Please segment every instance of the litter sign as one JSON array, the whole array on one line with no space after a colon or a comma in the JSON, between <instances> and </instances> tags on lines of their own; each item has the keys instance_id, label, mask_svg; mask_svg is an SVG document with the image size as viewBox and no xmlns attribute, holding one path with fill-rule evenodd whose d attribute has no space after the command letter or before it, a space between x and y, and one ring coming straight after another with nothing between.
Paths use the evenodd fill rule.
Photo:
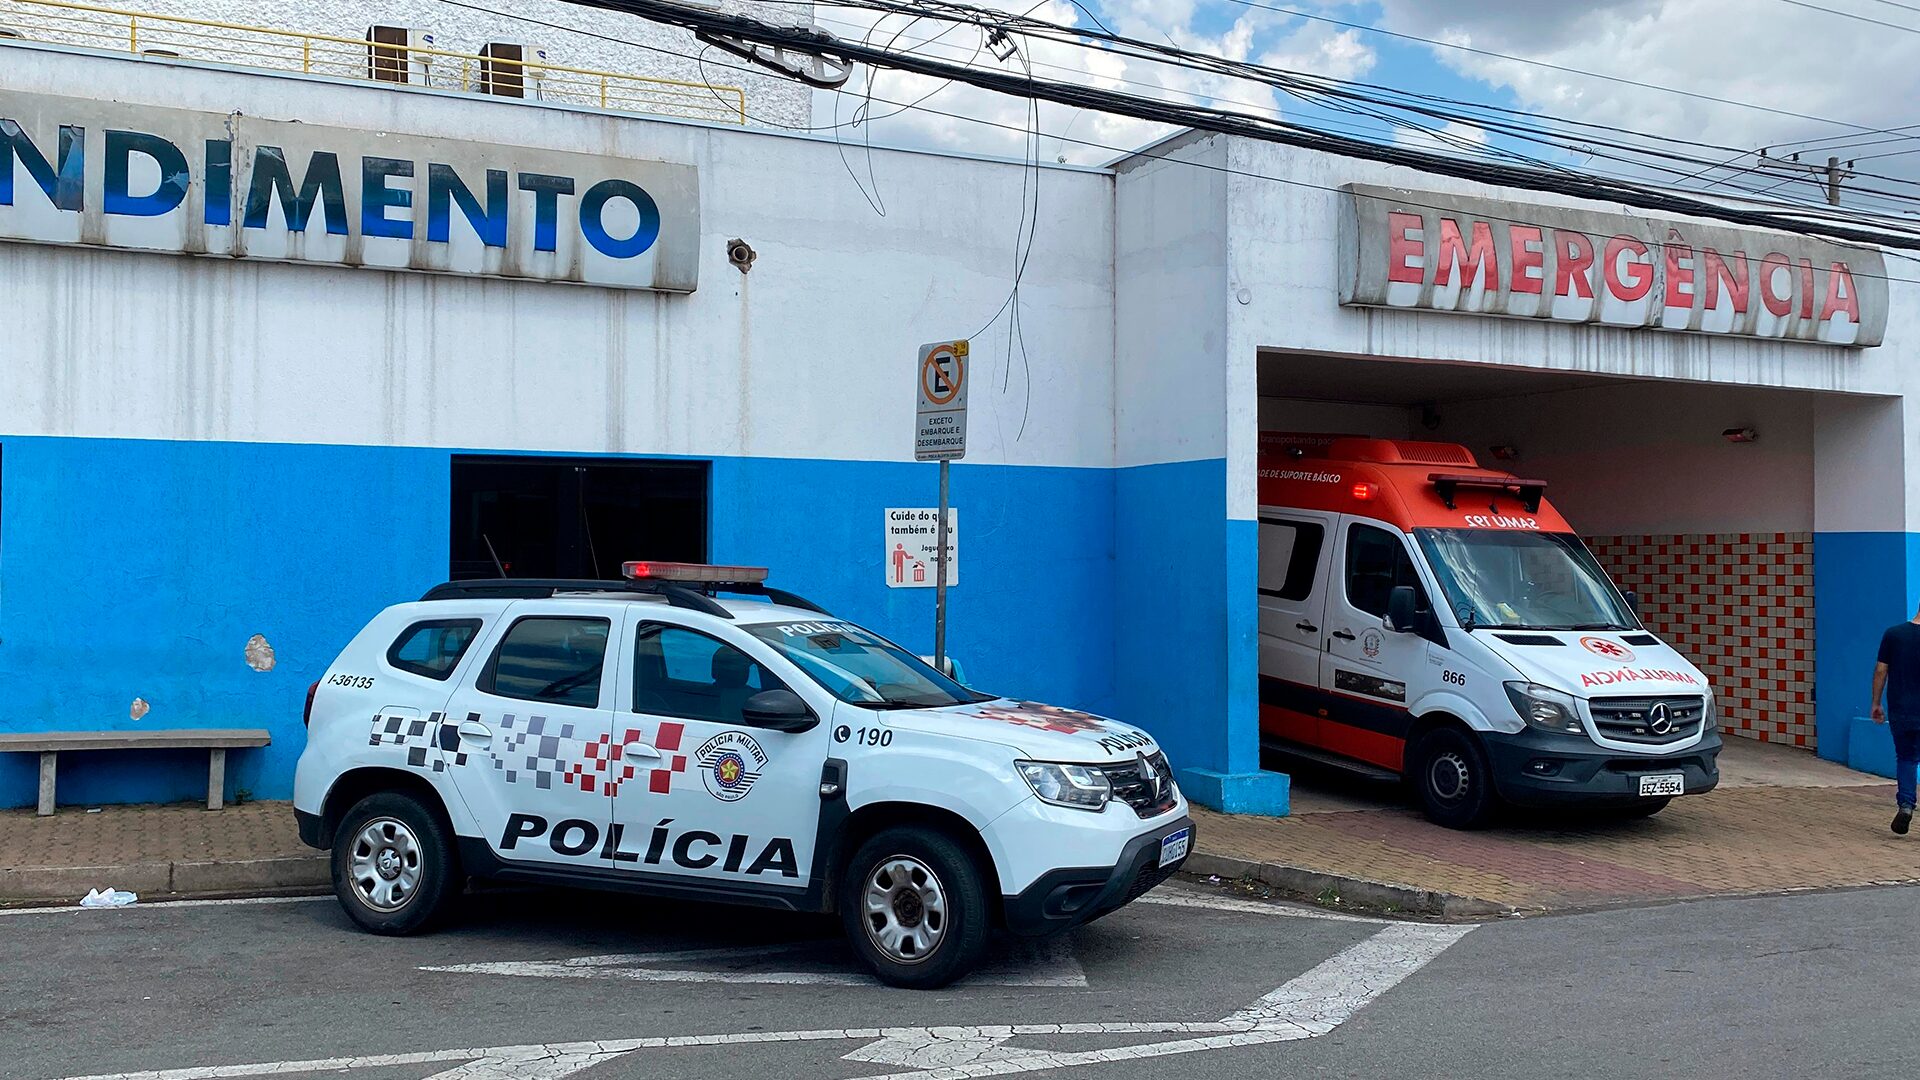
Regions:
<instances>
[{"instance_id":1,"label":"litter sign","mask_svg":"<svg viewBox=\"0 0 1920 1080\"><path fill-rule=\"evenodd\" d=\"M920 347L916 366L917 410L916 460L952 460L964 457L966 448L967 377L969 341L961 340L927 344Z\"/></svg>"},{"instance_id":2,"label":"litter sign","mask_svg":"<svg viewBox=\"0 0 1920 1080\"><path fill-rule=\"evenodd\" d=\"M930 508L889 508L885 510L885 573L887 586L895 588L932 588L936 585L937 509ZM947 585L958 585L958 550L957 507L948 509Z\"/></svg>"}]
</instances>

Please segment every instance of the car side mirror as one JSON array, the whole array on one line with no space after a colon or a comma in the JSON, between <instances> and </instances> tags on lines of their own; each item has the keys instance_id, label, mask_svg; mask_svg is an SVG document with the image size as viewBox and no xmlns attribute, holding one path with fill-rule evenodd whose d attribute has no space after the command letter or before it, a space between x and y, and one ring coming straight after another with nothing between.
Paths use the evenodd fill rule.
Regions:
<instances>
[{"instance_id":1,"label":"car side mirror","mask_svg":"<svg viewBox=\"0 0 1920 1080\"><path fill-rule=\"evenodd\" d=\"M1638 618L1639 612L1639 597L1635 591L1629 590L1624 593L1624 598L1631 612Z\"/></svg>"},{"instance_id":2,"label":"car side mirror","mask_svg":"<svg viewBox=\"0 0 1920 1080\"><path fill-rule=\"evenodd\" d=\"M790 690L781 688L762 691L747 699L742 709L742 721L751 726L790 733L804 732L818 724L818 718L800 697Z\"/></svg>"},{"instance_id":3,"label":"car side mirror","mask_svg":"<svg viewBox=\"0 0 1920 1080\"><path fill-rule=\"evenodd\" d=\"M1415 590L1410 586L1396 586L1389 592L1387 613L1385 621L1387 629L1397 633L1411 633L1416 627L1416 601Z\"/></svg>"}]
</instances>

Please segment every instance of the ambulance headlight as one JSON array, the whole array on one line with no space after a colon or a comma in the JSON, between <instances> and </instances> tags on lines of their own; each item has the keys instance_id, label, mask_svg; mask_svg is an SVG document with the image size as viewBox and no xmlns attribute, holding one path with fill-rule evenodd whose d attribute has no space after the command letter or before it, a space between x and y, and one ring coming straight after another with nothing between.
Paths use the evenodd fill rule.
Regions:
<instances>
[{"instance_id":1,"label":"ambulance headlight","mask_svg":"<svg viewBox=\"0 0 1920 1080\"><path fill-rule=\"evenodd\" d=\"M1098 769L1080 765L1022 761L1016 763L1019 772L1039 799L1049 804L1098 811L1104 808L1111 798L1111 786L1105 773Z\"/></svg>"},{"instance_id":2,"label":"ambulance headlight","mask_svg":"<svg viewBox=\"0 0 1920 1080\"><path fill-rule=\"evenodd\" d=\"M1551 688L1526 682L1509 682L1504 685L1508 695L1522 719L1529 725L1540 730L1563 734L1585 734L1575 702L1571 695Z\"/></svg>"}]
</instances>

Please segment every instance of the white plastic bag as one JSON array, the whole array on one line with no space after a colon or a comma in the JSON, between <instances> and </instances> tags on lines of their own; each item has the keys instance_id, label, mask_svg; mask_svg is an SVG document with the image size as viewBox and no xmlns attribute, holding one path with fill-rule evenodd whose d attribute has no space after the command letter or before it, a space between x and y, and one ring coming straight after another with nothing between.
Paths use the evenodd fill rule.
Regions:
<instances>
[{"instance_id":1,"label":"white plastic bag","mask_svg":"<svg viewBox=\"0 0 1920 1080\"><path fill-rule=\"evenodd\" d=\"M122 907L136 903L138 898L136 893L125 891L117 891L109 887L104 889L93 889L79 902L82 908L101 908Z\"/></svg>"}]
</instances>

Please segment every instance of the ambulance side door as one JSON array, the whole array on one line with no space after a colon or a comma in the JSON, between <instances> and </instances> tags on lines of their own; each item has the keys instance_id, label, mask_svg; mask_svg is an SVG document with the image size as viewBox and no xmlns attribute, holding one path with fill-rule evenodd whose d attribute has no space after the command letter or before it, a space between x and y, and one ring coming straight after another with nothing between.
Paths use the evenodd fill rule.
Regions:
<instances>
[{"instance_id":1,"label":"ambulance side door","mask_svg":"<svg viewBox=\"0 0 1920 1080\"><path fill-rule=\"evenodd\" d=\"M1329 711L1322 730L1322 745L1339 754L1395 771L1401 768L1411 717L1407 707L1409 683L1424 677L1430 643L1417 633L1395 633L1383 626L1391 589L1402 585L1414 587L1417 608L1425 610L1430 603L1403 533L1384 524L1343 515L1340 519L1326 613L1327 645L1321 661L1321 687Z\"/></svg>"},{"instance_id":2,"label":"ambulance side door","mask_svg":"<svg viewBox=\"0 0 1920 1080\"><path fill-rule=\"evenodd\" d=\"M1318 693L1322 652L1329 627L1325 626L1334 515L1296 510L1262 509L1258 523L1258 562L1261 734L1317 747L1321 736Z\"/></svg>"},{"instance_id":3,"label":"ambulance side door","mask_svg":"<svg viewBox=\"0 0 1920 1080\"><path fill-rule=\"evenodd\" d=\"M614 725L620 760L612 803L615 834L607 848L618 869L652 875L678 875L708 887L798 889L808 884L821 807L819 785L830 733L821 718L830 714L831 701L764 643L718 627L704 627L669 610L639 617L626 636L627 671L620 692ZM743 714L748 699L768 690L791 690L807 701L815 721L804 730L784 731L750 722Z\"/></svg>"}]
</instances>

